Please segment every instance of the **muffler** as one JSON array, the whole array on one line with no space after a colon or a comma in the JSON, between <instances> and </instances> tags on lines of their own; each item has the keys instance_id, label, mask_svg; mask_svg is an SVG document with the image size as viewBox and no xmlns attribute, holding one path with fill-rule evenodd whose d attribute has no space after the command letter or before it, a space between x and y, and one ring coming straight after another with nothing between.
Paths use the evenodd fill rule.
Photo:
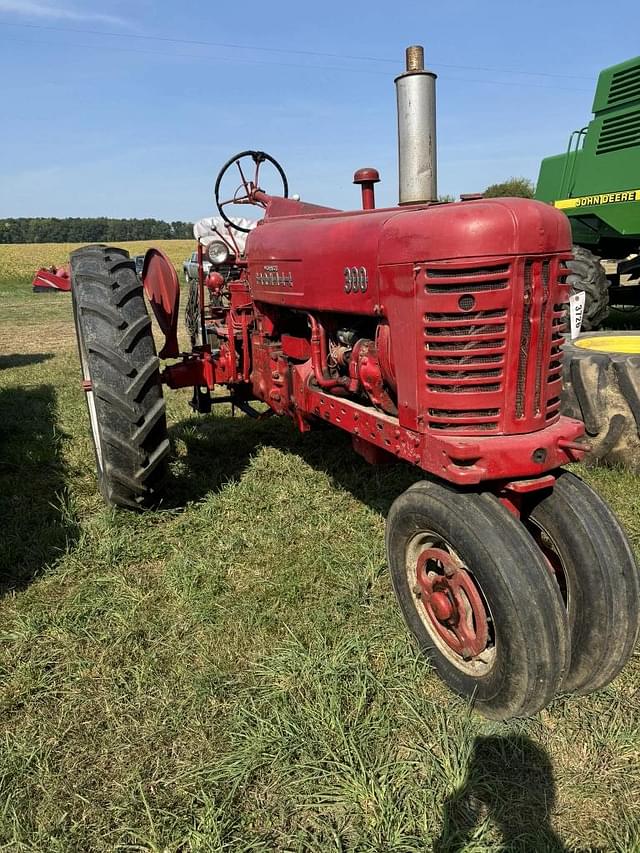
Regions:
<instances>
[{"instance_id":1,"label":"muffler","mask_svg":"<svg viewBox=\"0 0 640 853\"><path fill-rule=\"evenodd\" d=\"M422 46L411 46L406 49L406 71L395 79L397 94L399 174L399 205L424 203L437 200L436 110L435 82L438 75L424 69L424 50Z\"/></svg>"}]
</instances>

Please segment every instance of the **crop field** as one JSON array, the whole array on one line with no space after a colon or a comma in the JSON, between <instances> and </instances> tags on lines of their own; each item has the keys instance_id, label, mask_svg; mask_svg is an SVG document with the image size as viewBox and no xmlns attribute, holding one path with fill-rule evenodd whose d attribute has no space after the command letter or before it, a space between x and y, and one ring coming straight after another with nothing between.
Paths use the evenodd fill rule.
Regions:
<instances>
[{"instance_id":1,"label":"crop field","mask_svg":"<svg viewBox=\"0 0 640 853\"><path fill-rule=\"evenodd\" d=\"M402 464L374 470L352 452L348 436L327 430L302 436L283 418L254 422L223 409L205 417L192 414L188 391L167 394L173 456L167 503L158 511L138 516L106 508L97 492L92 450L77 360L70 294L32 294L29 282L37 265L63 262L71 246L0 246L0 847L6 853L252 851L388 851L424 853L640 851L640 658L638 654L613 685L589 697L562 696L534 719L490 724L448 691L417 652L396 609L385 563L382 529L389 505L419 474ZM640 478L620 471L592 469L579 471L613 504L640 553ZM161 244L178 266L192 249L188 241Z\"/></svg>"}]
</instances>

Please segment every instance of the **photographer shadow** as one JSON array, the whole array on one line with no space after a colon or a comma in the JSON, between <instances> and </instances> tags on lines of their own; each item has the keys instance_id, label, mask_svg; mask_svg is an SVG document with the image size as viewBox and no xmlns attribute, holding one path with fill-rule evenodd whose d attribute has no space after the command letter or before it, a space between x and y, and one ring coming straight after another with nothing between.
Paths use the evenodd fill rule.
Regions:
<instances>
[{"instance_id":1,"label":"photographer shadow","mask_svg":"<svg viewBox=\"0 0 640 853\"><path fill-rule=\"evenodd\" d=\"M496 827L501 839L500 853L570 853L603 853L595 848L580 851L565 846L551 826L550 819L556 805L556 791L552 764L546 751L525 735L477 737L474 742L465 780L460 789L452 794L445 803L442 833L433 846L434 853L462 853L472 841L480 826L486 822Z\"/></svg>"}]
</instances>

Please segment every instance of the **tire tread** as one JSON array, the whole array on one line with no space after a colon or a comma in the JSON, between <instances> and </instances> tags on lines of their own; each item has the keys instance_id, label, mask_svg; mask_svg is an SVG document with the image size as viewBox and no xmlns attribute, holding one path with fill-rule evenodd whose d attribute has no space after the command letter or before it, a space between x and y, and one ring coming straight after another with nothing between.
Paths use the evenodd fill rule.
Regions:
<instances>
[{"instance_id":1,"label":"tire tread","mask_svg":"<svg viewBox=\"0 0 640 853\"><path fill-rule=\"evenodd\" d=\"M563 373L564 385L561 397L561 410L563 414L583 421L591 449L584 460L588 464L624 465L640 473L640 356L631 354L598 352L577 346L575 341L567 339L563 347ZM640 332L615 332L617 336L633 336L640 339ZM595 338L606 333L595 332L587 335Z\"/></svg>"},{"instance_id":2,"label":"tire tread","mask_svg":"<svg viewBox=\"0 0 640 853\"><path fill-rule=\"evenodd\" d=\"M152 325L144 302L143 291L135 272L134 264L125 250L99 245L76 250L71 255L72 290L77 333L82 337L94 394L103 464L98 466L101 492L109 504L138 509L155 504L160 496L170 448L167 432L165 408L160 381L159 364L152 335Z\"/></svg>"}]
</instances>

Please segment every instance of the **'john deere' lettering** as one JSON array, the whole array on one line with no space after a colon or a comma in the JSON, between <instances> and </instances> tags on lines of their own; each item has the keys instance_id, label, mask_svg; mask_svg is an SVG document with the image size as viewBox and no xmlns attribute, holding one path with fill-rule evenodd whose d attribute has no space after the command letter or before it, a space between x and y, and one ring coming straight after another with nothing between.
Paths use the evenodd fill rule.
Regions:
<instances>
[{"instance_id":1,"label":"'john deere' lettering","mask_svg":"<svg viewBox=\"0 0 640 853\"><path fill-rule=\"evenodd\" d=\"M556 208L563 209L576 208L607 204L630 202L640 202L640 188L634 190L606 193L567 199L561 199L554 202Z\"/></svg>"}]
</instances>

